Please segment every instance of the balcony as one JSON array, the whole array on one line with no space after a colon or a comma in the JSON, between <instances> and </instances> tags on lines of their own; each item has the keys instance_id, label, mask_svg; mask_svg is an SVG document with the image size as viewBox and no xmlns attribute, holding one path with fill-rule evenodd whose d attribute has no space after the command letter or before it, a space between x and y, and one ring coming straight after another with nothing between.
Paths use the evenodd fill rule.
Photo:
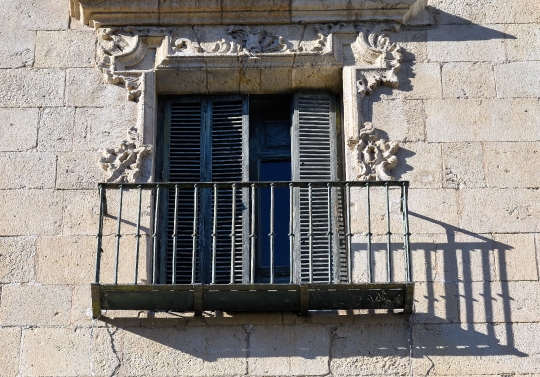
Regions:
<instances>
[{"instance_id":1,"label":"balcony","mask_svg":"<svg viewBox=\"0 0 540 377\"><path fill-rule=\"evenodd\" d=\"M408 182L221 182L125 184L99 183L100 206L96 256L95 281L92 285L93 318L99 317L103 310L140 310L194 312L199 316L204 311L288 311L306 314L310 310L365 309L394 309L411 312L414 286L412 282L408 216Z\"/></svg>"}]
</instances>

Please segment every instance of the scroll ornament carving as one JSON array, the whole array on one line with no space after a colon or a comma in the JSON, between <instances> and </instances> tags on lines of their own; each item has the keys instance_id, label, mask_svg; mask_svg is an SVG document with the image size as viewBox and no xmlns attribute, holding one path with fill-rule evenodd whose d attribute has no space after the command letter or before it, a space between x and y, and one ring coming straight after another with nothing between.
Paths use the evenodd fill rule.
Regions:
<instances>
[{"instance_id":1,"label":"scroll ornament carving","mask_svg":"<svg viewBox=\"0 0 540 377\"><path fill-rule=\"evenodd\" d=\"M360 167L357 179L361 181L375 181L396 180L390 175L390 171L396 167L398 160L395 155L399 147L399 143L394 141L390 141L380 138L377 131L370 122L366 122L360 132L358 139L350 139L349 144L357 153Z\"/></svg>"},{"instance_id":2,"label":"scroll ornament carving","mask_svg":"<svg viewBox=\"0 0 540 377\"><path fill-rule=\"evenodd\" d=\"M142 145L139 141L138 132L133 128L128 131L128 140L123 140L117 148L112 148L104 150L102 155L99 159L99 164L106 173L106 177L105 182L121 183L126 182L134 183L139 175L143 159L151 154L152 150L150 146Z\"/></svg>"}]
</instances>

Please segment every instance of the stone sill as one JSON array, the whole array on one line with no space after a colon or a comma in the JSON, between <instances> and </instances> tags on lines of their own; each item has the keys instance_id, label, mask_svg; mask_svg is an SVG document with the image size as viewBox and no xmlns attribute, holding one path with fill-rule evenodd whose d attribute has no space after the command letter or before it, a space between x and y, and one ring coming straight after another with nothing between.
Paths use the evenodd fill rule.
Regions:
<instances>
[{"instance_id":1,"label":"stone sill","mask_svg":"<svg viewBox=\"0 0 540 377\"><path fill-rule=\"evenodd\" d=\"M150 25L157 26L252 24L284 24L304 22L311 23L370 21L403 23L425 7L427 0L335 0L331 1L299 0L194 0L190 1L180 0L70 0L71 16L92 27L129 25L134 26Z\"/></svg>"}]
</instances>

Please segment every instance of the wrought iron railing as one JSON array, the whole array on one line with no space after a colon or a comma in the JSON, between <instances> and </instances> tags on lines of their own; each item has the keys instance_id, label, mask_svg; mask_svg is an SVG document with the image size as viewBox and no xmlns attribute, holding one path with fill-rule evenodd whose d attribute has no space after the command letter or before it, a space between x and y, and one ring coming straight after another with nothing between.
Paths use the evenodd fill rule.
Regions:
<instances>
[{"instance_id":1,"label":"wrought iron railing","mask_svg":"<svg viewBox=\"0 0 540 377\"><path fill-rule=\"evenodd\" d=\"M169 285L188 284L222 285L255 284L360 284L412 282L409 240L408 204L408 182L233 182L159 183L132 184L124 183L99 183L100 204L96 259L95 284ZM396 261L396 236L402 237L398 261ZM285 234L276 231L276 223L281 230L287 229ZM281 259L281 265L276 265L276 255Z\"/></svg>"}]
</instances>

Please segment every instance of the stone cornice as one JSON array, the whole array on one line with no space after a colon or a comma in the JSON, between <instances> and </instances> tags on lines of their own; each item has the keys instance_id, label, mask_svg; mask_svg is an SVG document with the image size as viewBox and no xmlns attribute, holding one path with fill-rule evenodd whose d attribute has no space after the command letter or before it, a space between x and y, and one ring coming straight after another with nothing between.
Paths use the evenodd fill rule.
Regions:
<instances>
[{"instance_id":1,"label":"stone cornice","mask_svg":"<svg viewBox=\"0 0 540 377\"><path fill-rule=\"evenodd\" d=\"M207 0L191 1L169 0L70 0L72 16L93 27L130 25L135 26L228 25L314 23L343 22L404 22L425 6L427 0L344 0L324 1L302 0Z\"/></svg>"}]
</instances>

